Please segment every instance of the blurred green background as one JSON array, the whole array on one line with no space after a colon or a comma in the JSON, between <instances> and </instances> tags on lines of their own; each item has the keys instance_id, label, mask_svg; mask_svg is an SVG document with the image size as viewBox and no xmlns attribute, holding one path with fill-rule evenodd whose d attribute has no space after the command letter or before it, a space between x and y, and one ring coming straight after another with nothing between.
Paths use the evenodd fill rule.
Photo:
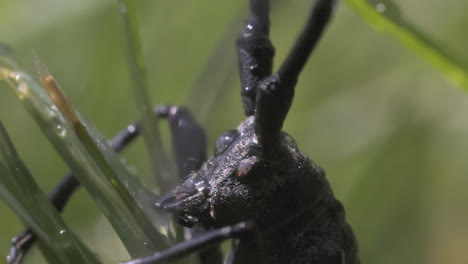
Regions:
<instances>
[{"instance_id":1,"label":"blurred green background","mask_svg":"<svg viewBox=\"0 0 468 264\"><path fill-rule=\"evenodd\" d=\"M468 185L468 97L466 91L454 86L436 69L389 37L374 31L355 13L341 2L333 21L302 74L297 89L295 100L284 129L294 137L303 151L326 170L337 197L344 202L349 220L359 240L362 263L468 263L468 193L465 189ZM119 11L117 1L0 0L0 41L10 45L24 68L35 75L33 49L49 68L77 108L109 137L138 117L128 78ZM153 103L189 104L207 129L210 150L219 134L238 125L243 118L239 95L239 84L233 44L246 10L246 1L181 1L139 1L137 10ZM0 118L8 130L19 152L44 190L49 191L67 169L32 120L6 85L0 84ZM468 2L457 0L400 0L394 2L406 18L462 61L468 62L467 44ZM126 258L126 254L90 197L81 189L64 213L65 221L109 264ZM276 65L283 59L303 23L311 0L278 1L272 12L272 39L277 48ZM4 203L0 203L0 258L7 254L11 238L22 229L20 222ZM153 184L144 143L140 140L123 155L149 185ZM35 249L28 263L42 263ZM206 64L209 73L199 77ZM216 48L215 63L209 63ZM169 136L164 132L165 143Z\"/></svg>"}]
</instances>

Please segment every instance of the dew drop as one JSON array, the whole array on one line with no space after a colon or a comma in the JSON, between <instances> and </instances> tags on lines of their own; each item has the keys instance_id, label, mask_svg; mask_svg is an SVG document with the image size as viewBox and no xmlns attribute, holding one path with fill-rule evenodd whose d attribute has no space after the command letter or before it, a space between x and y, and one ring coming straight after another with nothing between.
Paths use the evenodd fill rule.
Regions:
<instances>
[{"instance_id":1,"label":"dew drop","mask_svg":"<svg viewBox=\"0 0 468 264\"><path fill-rule=\"evenodd\" d=\"M63 137L67 135L66 129L64 129L61 125L57 125L56 128L57 132L59 136Z\"/></svg>"},{"instance_id":2,"label":"dew drop","mask_svg":"<svg viewBox=\"0 0 468 264\"><path fill-rule=\"evenodd\" d=\"M20 99L24 99L24 98L28 93L29 89L27 85L28 84L22 83L19 84L17 89L18 93ZM18 76L20 75L15 75Z\"/></svg>"},{"instance_id":3,"label":"dew drop","mask_svg":"<svg viewBox=\"0 0 468 264\"><path fill-rule=\"evenodd\" d=\"M254 70L258 68L258 65L256 64L251 65L249 66L249 70L253 71Z\"/></svg>"},{"instance_id":4,"label":"dew drop","mask_svg":"<svg viewBox=\"0 0 468 264\"><path fill-rule=\"evenodd\" d=\"M376 6L376 10L380 13L381 13L385 12L386 8L385 4L381 3L378 3Z\"/></svg>"},{"instance_id":5,"label":"dew drop","mask_svg":"<svg viewBox=\"0 0 468 264\"><path fill-rule=\"evenodd\" d=\"M176 115L178 110L178 107L174 106L169 108L171 109L168 111L170 111L170 115Z\"/></svg>"},{"instance_id":6,"label":"dew drop","mask_svg":"<svg viewBox=\"0 0 468 264\"><path fill-rule=\"evenodd\" d=\"M134 133L136 131L136 127L133 125L129 125L127 128L128 132L130 133Z\"/></svg>"},{"instance_id":7,"label":"dew drop","mask_svg":"<svg viewBox=\"0 0 468 264\"><path fill-rule=\"evenodd\" d=\"M221 155L239 136L239 132L236 130L230 130L226 132L219 137L216 143L215 150L215 154L213 155L217 156Z\"/></svg>"}]
</instances>

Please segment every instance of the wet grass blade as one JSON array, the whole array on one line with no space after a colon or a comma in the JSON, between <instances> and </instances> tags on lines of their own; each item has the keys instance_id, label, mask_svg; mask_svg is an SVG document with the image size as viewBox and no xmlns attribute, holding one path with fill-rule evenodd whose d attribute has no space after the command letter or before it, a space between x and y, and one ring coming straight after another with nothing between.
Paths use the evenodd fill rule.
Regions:
<instances>
[{"instance_id":1,"label":"wet grass blade","mask_svg":"<svg viewBox=\"0 0 468 264\"><path fill-rule=\"evenodd\" d=\"M115 155L106 142L95 136L89 134L87 126L79 119L79 115L65 117L44 91L42 87L23 72L0 66L0 79L4 80L15 90L17 95L31 115L36 121L41 129L83 185L99 205L132 257L139 257L148 255L166 247L165 239L152 225L142 211L144 204L140 201L135 201L143 189L135 177L126 172L125 167ZM59 86L54 81L52 76L48 74L45 68L40 68L43 82L46 86ZM60 108L68 103L59 102ZM54 95L56 101L61 96ZM63 112L75 111L71 109Z\"/></svg>"},{"instance_id":2,"label":"wet grass blade","mask_svg":"<svg viewBox=\"0 0 468 264\"><path fill-rule=\"evenodd\" d=\"M135 217L140 220L140 224L144 230L151 231L154 229L152 225L143 212L143 207L149 207L138 203L137 200L141 200L139 196L134 197L130 194L129 189L135 194L135 191L144 189L135 178L126 173L126 168L122 166L118 159L113 158L109 146L99 139L99 136L92 136L90 132L97 133L96 129L91 130L80 119L63 93L61 87L52 75L48 71L46 67L37 58L36 63L40 76L40 81L55 105L68 122L83 145L96 162L96 163L122 199ZM129 186L128 180L133 179L133 186ZM150 212L153 206L150 206L147 211ZM109 153L107 156L105 153Z\"/></svg>"},{"instance_id":3,"label":"wet grass blade","mask_svg":"<svg viewBox=\"0 0 468 264\"><path fill-rule=\"evenodd\" d=\"M142 122L143 134L150 157L157 183L157 187L161 190L167 190L173 185L171 180L173 173L167 156L163 148L160 132L153 114L148 88L148 84L145 65L141 48L139 33L134 3L132 0L119 0L121 13L123 20L123 25L126 43L127 56L127 60L134 93L139 110L142 117Z\"/></svg>"},{"instance_id":4,"label":"wet grass blade","mask_svg":"<svg viewBox=\"0 0 468 264\"><path fill-rule=\"evenodd\" d=\"M71 264L88 263L100 263L94 254L68 229L59 213L49 201L46 195L42 191L34 180L26 166L18 155L1 121L0 122L0 196L20 218L26 226L30 227L39 238L39 246L42 253L50 263L67 263Z\"/></svg>"},{"instance_id":5,"label":"wet grass blade","mask_svg":"<svg viewBox=\"0 0 468 264\"><path fill-rule=\"evenodd\" d=\"M462 62L455 56L446 51L448 50L442 47L404 18L396 5L393 1L353 0L344 0L345 3L353 9L370 25L377 30L386 33L414 52L420 55L435 66L446 75L448 79L458 86L468 90L468 73L466 64Z\"/></svg>"}]
</instances>

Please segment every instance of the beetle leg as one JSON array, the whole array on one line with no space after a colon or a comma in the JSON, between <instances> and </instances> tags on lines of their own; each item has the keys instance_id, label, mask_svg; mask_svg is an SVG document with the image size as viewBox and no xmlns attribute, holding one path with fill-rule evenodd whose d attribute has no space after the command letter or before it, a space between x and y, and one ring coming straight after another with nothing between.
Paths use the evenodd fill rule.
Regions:
<instances>
[{"instance_id":1,"label":"beetle leg","mask_svg":"<svg viewBox=\"0 0 468 264\"><path fill-rule=\"evenodd\" d=\"M279 69L278 72L267 78L262 80L257 91L256 99L255 126L255 131L260 140L260 144L265 148L267 153L273 153L275 148L277 148L279 143L279 135L288 112L294 95L294 89L299 75L313 49L317 43L331 16L335 2L335 0L317 0L313 7L305 26L296 41L293 47Z\"/></svg>"},{"instance_id":2,"label":"beetle leg","mask_svg":"<svg viewBox=\"0 0 468 264\"><path fill-rule=\"evenodd\" d=\"M191 172L198 170L206 159L206 137L203 129L194 119L185 107L169 106L160 106L156 108L156 115L160 118L166 118L169 122L172 140L172 144L175 155L179 178L184 179Z\"/></svg>"},{"instance_id":3,"label":"beetle leg","mask_svg":"<svg viewBox=\"0 0 468 264\"><path fill-rule=\"evenodd\" d=\"M121 263L124 264L153 264L164 263L184 257L209 247L220 243L228 239L240 239L244 241L252 241L248 244L251 246L251 252L249 252L254 254L245 256L247 262L243 262L241 263L250 264L259 263L259 253L256 241L257 241L256 236L257 234L254 223L250 222L242 222L237 224L206 232L202 235L187 241L181 242L162 252L155 253L154 255Z\"/></svg>"},{"instance_id":4,"label":"beetle leg","mask_svg":"<svg viewBox=\"0 0 468 264\"><path fill-rule=\"evenodd\" d=\"M206 159L206 136L204 130L194 119L190 113L185 107L167 106L160 106L156 108L156 113L159 118L166 118L169 122L172 139L172 144L175 155L179 178L182 180L190 173L198 170ZM202 264L218 264L222 263L222 255L218 245L216 245L206 250L201 252L198 256ZM199 227L184 228L185 239L188 240L204 235L207 231Z\"/></svg>"},{"instance_id":5,"label":"beetle leg","mask_svg":"<svg viewBox=\"0 0 468 264\"><path fill-rule=\"evenodd\" d=\"M269 38L269 26L270 28L269 14L270 0L250 0L250 16L247 20L245 26L241 32L237 40L237 46L239 66L239 70L242 88L241 93L245 115L250 116L254 114L255 110L255 99L259 82L263 79L271 75L273 62L274 48Z\"/></svg>"},{"instance_id":6,"label":"beetle leg","mask_svg":"<svg viewBox=\"0 0 468 264\"><path fill-rule=\"evenodd\" d=\"M49 195L49 199L56 209L61 212L72 195L80 185L72 172L68 172L60 181ZM30 248L34 243L36 239L36 236L31 229L28 228L13 239L12 244L7 260L8 264L17 264L21 263L22 259ZM117 136L110 140L109 144L114 151L119 152L133 141L140 133L140 128L138 123L133 125L129 125L126 129L121 131Z\"/></svg>"}]
</instances>

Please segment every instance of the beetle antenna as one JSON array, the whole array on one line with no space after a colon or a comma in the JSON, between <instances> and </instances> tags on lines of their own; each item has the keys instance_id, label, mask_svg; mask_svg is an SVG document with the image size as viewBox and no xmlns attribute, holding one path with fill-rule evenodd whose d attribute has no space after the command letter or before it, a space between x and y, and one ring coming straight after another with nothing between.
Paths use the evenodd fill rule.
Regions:
<instances>
[{"instance_id":1,"label":"beetle antenna","mask_svg":"<svg viewBox=\"0 0 468 264\"><path fill-rule=\"evenodd\" d=\"M331 16L335 2L335 0L317 0L313 7L305 26L287 57L280 67L277 73L261 81L256 94L255 131L259 139L259 143L263 146L266 153L273 154L279 146L280 138L280 133L285 119L290 108L297 79L309 56L319 40Z\"/></svg>"},{"instance_id":2,"label":"beetle antenna","mask_svg":"<svg viewBox=\"0 0 468 264\"><path fill-rule=\"evenodd\" d=\"M244 110L246 116L252 116L255 112L256 102L256 95L258 87L261 81L271 75L273 63L274 49L269 38L270 21L269 20L270 0L250 0L250 15L245 24L237 40L237 47L241 85L241 93Z\"/></svg>"},{"instance_id":3,"label":"beetle antenna","mask_svg":"<svg viewBox=\"0 0 468 264\"><path fill-rule=\"evenodd\" d=\"M296 41L293 47L287 57L279 68L278 73L279 77L282 82L295 82L297 78L308 59L311 53L318 42L327 24L331 17L335 4L335 0L318 0L313 8L306 24Z\"/></svg>"}]
</instances>

